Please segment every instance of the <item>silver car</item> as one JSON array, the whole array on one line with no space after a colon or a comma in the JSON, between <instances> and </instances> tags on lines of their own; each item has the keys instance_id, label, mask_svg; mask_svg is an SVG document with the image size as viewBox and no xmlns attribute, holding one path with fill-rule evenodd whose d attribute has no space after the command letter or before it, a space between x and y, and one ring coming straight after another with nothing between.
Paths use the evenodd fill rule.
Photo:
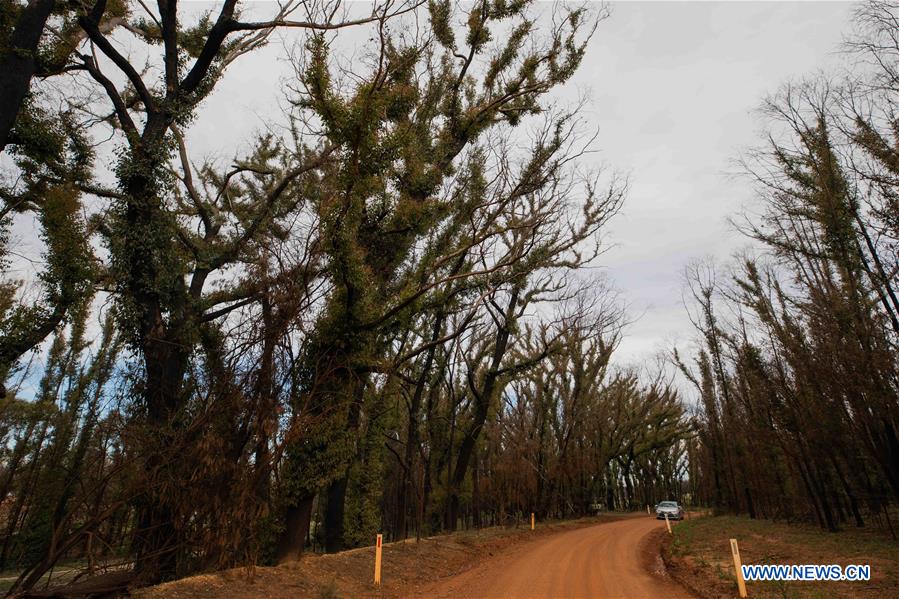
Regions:
<instances>
[{"instance_id":1,"label":"silver car","mask_svg":"<svg viewBox=\"0 0 899 599\"><path fill-rule=\"evenodd\" d=\"M655 506L656 516L657 519L665 519L666 515L669 520L682 520L684 517L684 509L675 501L663 501Z\"/></svg>"}]
</instances>

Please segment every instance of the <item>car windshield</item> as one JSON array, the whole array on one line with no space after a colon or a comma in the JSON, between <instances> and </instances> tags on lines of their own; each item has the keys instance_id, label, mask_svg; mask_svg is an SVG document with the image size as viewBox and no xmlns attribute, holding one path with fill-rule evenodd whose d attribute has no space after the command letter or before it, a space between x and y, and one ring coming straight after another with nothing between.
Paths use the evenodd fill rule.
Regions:
<instances>
[{"instance_id":1,"label":"car windshield","mask_svg":"<svg viewBox=\"0 0 899 599\"><path fill-rule=\"evenodd\" d=\"M659 507L669 507L674 508L672 507L677 507L677 503L672 501L662 501L664 502L660 502Z\"/></svg>"}]
</instances>

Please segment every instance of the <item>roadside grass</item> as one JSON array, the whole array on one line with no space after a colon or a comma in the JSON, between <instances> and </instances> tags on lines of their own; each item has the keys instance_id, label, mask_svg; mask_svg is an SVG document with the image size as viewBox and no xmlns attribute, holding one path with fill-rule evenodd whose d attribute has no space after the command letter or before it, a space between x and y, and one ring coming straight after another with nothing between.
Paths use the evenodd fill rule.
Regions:
<instances>
[{"instance_id":1,"label":"roadside grass","mask_svg":"<svg viewBox=\"0 0 899 599\"><path fill-rule=\"evenodd\" d=\"M529 522L524 521L505 527L499 526L466 530L423 538L418 542L414 539L383 544L383 580L381 588L372 586L374 547L364 547L326 555L307 553L301 560L278 566L241 568L202 574L148 588L134 590L130 595L136 599L272 599L294 599L307 596L312 599L405 597L426 597L428 588L441 579L456 575L478 565L485 559L504 549L530 542L551 534L631 517L643 517L642 513L604 513L597 516L571 520L538 521L536 530L531 532Z\"/></svg>"},{"instance_id":2,"label":"roadside grass","mask_svg":"<svg viewBox=\"0 0 899 599\"><path fill-rule=\"evenodd\" d=\"M899 597L899 544L885 532L868 529L854 529L831 533L806 525L794 525L734 516L710 516L686 520L675 526L672 538L665 550L665 559L673 576L705 598L737 597L737 586L729 539L738 539L742 564L868 564L871 568L871 580L867 582L747 582L749 597L789 599L834 597L843 598L874 598Z\"/></svg>"},{"instance_id":3,"label":"roadside grass","mask_svg":"<svg viewBox=\"0 0 899 599\"><path fill-rule=\"evenodd\" d=\"M63 560L50 572L44 576L38 584L36 588L42 588L47 583L64 583L70 580L82 569L87 565L86 561L74 559L72 560ZM14 569L0 570L0 593L7 592L18 578L21 572Z\"/></svg>"}]
</instances>

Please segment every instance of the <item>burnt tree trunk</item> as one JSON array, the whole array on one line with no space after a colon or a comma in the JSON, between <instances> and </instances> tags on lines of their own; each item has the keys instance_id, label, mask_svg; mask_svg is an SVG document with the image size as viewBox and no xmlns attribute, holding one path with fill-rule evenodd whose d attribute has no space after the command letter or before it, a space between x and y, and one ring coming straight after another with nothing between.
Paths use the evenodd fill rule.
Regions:
<instances>
[{"instance_id":1,"label":"burnt tree trunk","mask_svg":"<svg viewBox=\"0 0 899 599\"><path fill-rule=\"evenodd\" d=\"M280 535L276 545L276 555L279 562L299 559L302 554L309 530L314 500L314 495L300 498L295 506L291 506L286 509L284 526L287 534Z\"/></svg>"},{"instance_id":2,"label":"burnt tree trunk","mask_svg":"<svg viewBox=\"0 0 899 599\"><path fill-rule=\"evenodd\" d=\"M408 502L413 493L413 467L421 445L419 422L424 394L427 384L431 378L431 370L437 348L436 342L440 337L443 327L445 315L441 310L436 316L433 327L430 341L433 345L427 350L422 366L422 371L418 379L410 402L407 426L407 440L404 454L405 466L402 473L402 479L397 498L396 534L404 539L408 537L407 512Z\"/></svg>"},{"instance_id":3,"label":"burnt tree trunk","mask_svg":"<svg viewBox=\"0 0 899 599\"><path fill-rule=\"evenodd\" d=\"M47 21L55 4L55 0L30 0L20 13L14 30L9 40L9 45L0 56L0 152L3 151L9 141L9 136L21 107L29 91L30 83L38 68L38 46Z\"/></svg>"},{"instance_id":4,"label":"burnt tree trunk","mask_svg":"<svg viewBox=\"0 0 899 599\"><path fill-rule=\"evenodd\" d=\"M453 474L450 480L450 498L447 522L450 530L455 530L458 516L459 502L459 490L464 482L475 447L488 415L491 401L496 391L500 376L500 366L508 348L512 321L517 308L520 289L516 286L512 292L504 316L504 322L497 328L491 361L481 385L475 384L474 380L469 379L469 386L475 398L475 411L470 425L465 431L459 450Z\"/></svg>"}]
</instances>

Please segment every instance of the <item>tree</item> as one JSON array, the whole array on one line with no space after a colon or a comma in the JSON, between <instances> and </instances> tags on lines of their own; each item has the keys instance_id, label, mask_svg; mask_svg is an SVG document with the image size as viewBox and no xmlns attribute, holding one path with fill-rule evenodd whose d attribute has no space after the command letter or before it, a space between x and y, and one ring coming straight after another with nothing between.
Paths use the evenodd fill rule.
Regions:
<instances>
[{"instance_id":1,"label":"tree","mask_svg":"<svg viewBox=\"0 0 899 599\"><path fill-rule=\"evenodd\" d=\"M550 189L566 161L561 152L568 141L569 117L550 124L513 182L505 181L510 171L498 173L499 188L508 195L491 198L475 166L456 182L451 179L464 159L463 152L493 128L517 124L526 114L540 112L539 98L569 78L580 61L591 29L582 10L569 11L551 31L546 44L526 49L534 25L524 3L480 3L466 15L464 47L457 42L457 14L449 2L430 3L430 29L412 41L390 35L382 24L378 52L368 74L357 78L361 81L346 92L329 70L327 46L322 35L312 37L301 82L308 98L301 103L321 124L329 143L341 156L318 214L334 289L319 320L302 369L305 373L303 405L314 414L314 427L295 431L297 442L289 451L284 501L287 506L286 525L279 551L282 560L300 553L317 490L327 486L326 547L334 551L342 545L342 527L347 475L363 389L382 354L378 333L408 315L430 290L448 281L517 267L499 260L482 270L471 258L456 274L446 274L460 256L527 223L526 217L504 213L529 198L531 207L542 190ZM535 262L563 252L561 239L544 241L540 229L532 239L520 234L508 256L515 263L530 248ZM605 203L586 201L584 225L573 229L567 250L591 234L611 211ZM512 34L493 52L489 51L491 28L511 28ZM466 227L473 220L484 228L473 230ZM560 248L541 247L540 243L558 244ZM610 204L620 197L612 192Z\"/></svg>"},{"instance_id":2,"label":"tree","mask_svg":"<svg viewBox=\"0 0 899 599\"><path fill-rule=\"evenodd\" d=\"M225 294L203 295L210 275L235 261L263 224L269 223L283 196L294 194L312 168L327 156L327 149L299 149L292 162L267 176L260 189L251 189L246 193L262 192L250 215L237 214L238 232L225 238L219 220L209 218L222 194L205 206L191 191L187 172L185 182L192 205L190 215L203 221L205 247L191 234L185 235L178 200L168 193L170 179L168 161L177 145L177 127L189 122L200 102L210 93L230 63L261 45L277 26L326 31L370 21L377 17L341 22L333 21L337 6L315 6L309 15L324 14L322 22L289 20L289 16L301 6L293 1L282 6L273 19L257 22L240 21L237 0L225 0L215 19L205 16L192 27L180 27L177 0L159 3L158 14L149 13L149 19L133 19L127 29L141 42L161 47L158 65L162 75L158 83L132 65L101 30L101 24L113 6L100 0L89 7L76 7L77 22L89 41L127 82L127 89L119 90L96 55L76 52L66 70L84 72L107 96L125 145L117 165L118 191L107 194L111 202L101 227L111 259L109 272L116 298L118 323L126 342L141 358L144 372L139 391L142 397L141 422L147 431L139 451L146 468L147 492L142 495L136 531L136 574L147 582L169 577L176 571L180 545L171 507L158 481L165 480L179 432L178 419L188 403L184 383L192 351L204 333L204 324L223 316L243 298ZM240 167L224 179L222 191L229 189L229 178L249 172ZM372 13L384 18L392 5L388 4ZM265 162L266 145L255 159Z\"/></svg>"}]
</instances>

